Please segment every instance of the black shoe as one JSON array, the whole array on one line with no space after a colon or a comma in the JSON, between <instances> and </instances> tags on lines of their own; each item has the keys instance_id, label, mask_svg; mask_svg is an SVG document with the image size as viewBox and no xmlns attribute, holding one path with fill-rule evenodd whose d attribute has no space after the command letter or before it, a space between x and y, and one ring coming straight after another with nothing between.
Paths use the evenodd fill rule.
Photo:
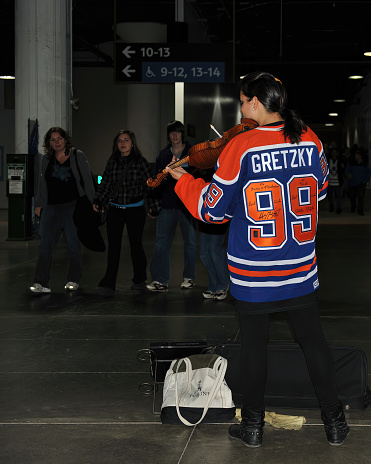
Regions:
<instances>
[{"instance_id":1,"label":"black shoe","mask_svg":"<svg viewBox=\"0 0 371 464\"><path fill-rule=\"evenodd\" d=\"M348 435L350 431L350 429L346 421L342 406L340 402L334 410L326 410L322 409L321 413L321 417L324 424L326 435L330 445L336 446L340 446L344 441Z\"/></svg>"},{"instance_id":2,"label":"black shoe","mask_svg":"<svg viewBox=\"0 0 371 464\"><path fill-rule=\"evenodd\" d=\"M256 448L261 446L262 442L264 422L264 413L255 413L249 412L247 415L244 410L242 413L242 420L240 424L234 424L230 426L229 431L229 436L234 439L241 441L247 446L252 448Z\"/></svg>"},{"instance_id":3,"label":"black shoe","mask_svg":"<svg viewBox=\"0 0 371 464\"><path fill-rule=\"evenodd\" d=\"M115 290L112 289L107 287L98 287L96 293L99 296L106 298L115 296Z\"/></svg>"},{"instance_id":4,"label":"black shoe","mask_svg":"<svg viewBox=\"0 0 371 464\"><path fill-rule=\"evenodd\" d=\"M229 436L234 439L241 441L247 446L253 448L260 447L262 443L263 429L262 427L245 427L241 424L234 424L229 427Z\"/></svg>"}]
</instances>

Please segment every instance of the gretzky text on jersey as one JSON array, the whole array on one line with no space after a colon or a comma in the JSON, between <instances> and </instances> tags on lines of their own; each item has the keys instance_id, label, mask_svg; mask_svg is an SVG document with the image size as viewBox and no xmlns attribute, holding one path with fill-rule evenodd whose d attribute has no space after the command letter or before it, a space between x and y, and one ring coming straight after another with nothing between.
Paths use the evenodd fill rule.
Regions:
<instances>
[{"instance_id":1,"label":"gretzky text on jersey","mask_svg":"<svg viewBox=\"0 0 371 464\"><path fill-rule=\"evenodd\" d=\"M318 201L326 197L328 169L321 142L309 127L298 145L291 144L284 139L281 123L256 128L238 135L230 141L221 154L211 184L184 174L178 182L175 191L195 217L209 223L221 223L231 220L228 243L228 262L231 279L231 294L239 300L254 302L282 300L301 296L311 293L318 288L317 263L315 249L315 240L318 218Z\"/></svg>"}]
</instances>

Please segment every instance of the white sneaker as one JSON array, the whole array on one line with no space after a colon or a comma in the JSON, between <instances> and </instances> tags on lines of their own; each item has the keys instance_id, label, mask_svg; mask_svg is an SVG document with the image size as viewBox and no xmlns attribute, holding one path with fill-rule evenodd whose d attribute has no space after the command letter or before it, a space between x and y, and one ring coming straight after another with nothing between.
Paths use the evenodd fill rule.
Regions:
<instances>
[{"instance_id":1,"label":"white sneaker","mask_svg":"<svg viewBox=\"0 0 371 464\"><path fill-rule=\"evenodd\" d=\"M208 290L208 291L203 292L202 294L205 299L214 299L215 293L211 291Z\"/></svg>"},{"instance_id":2,"label":"white sneaker","mask_svg":"<svg viewBox=\"0 0 371 464\"><path fill-rule=\"evenodd\" d=\"M64 286L65 290L74 291L75 291L79 288L79 284L75 282L70 281Z\"/></svg>"},{"instance_id":3,"label":"white sneaker","mask_svg":"<svg viewBox=\"0 0 371 464\"><path fill-rule=\"evenodd\" d=\"M50 293L52 289L45 287L38 283L34 283L32 286L28 287L28 291L33 294L37 294Z\"/></svg>"},{"instance_id":4,"label":"white sneaker","mask_svg":"<svg viewBox=\"0 0 371 464\"><path fill-rule=\"evenodd\" d=\"M228 291L229 290L219 290L215 292L214 300L223 300L227 297Z\"/></svg>"},{"instance_id":5,"label":"white sneaker","mask_svg":"<svg viewBox=\"0 0 371 464\"><path fill-rule=\"evenodd\" d=\"M168 287L158 281L152 281L151 283L146 285L147 289L154 292L166 292L168 291Z\"/></svg>"},{"instance_id":6,"label":"white sneaker","mask_svg":"<svg viewBox=\"0 0 371 464\"><path fill-rule=\"evenodd\" d=\"M184 278L184 280L182 284L181 283L181 288L184 289L192 288L195 284L195 281L189 278Z\"/></svg>"}]
</instances>

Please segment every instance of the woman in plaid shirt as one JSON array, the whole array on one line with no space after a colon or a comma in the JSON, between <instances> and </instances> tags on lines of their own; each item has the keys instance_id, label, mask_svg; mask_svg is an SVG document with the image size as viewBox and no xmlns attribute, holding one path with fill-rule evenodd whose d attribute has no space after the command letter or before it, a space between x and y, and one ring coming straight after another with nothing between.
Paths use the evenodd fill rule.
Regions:
<instances>
[{"instance_id":1,"label":"woman in plaid shirt","mask_svg":"<svg viewBox=\"0 0 371 464\"><path fill-rule=\"evenodd\" d=\"M131 289L147 292L146 283L147 276L146 271L147 261L142 242L143 231L147 215L144 204L144 200L148 193L149 207L149 216L155 216L159 211L159 205L156 199L151 197L146 182L151 175L148 161L142 155L137 145L135 135L131 130L119 130L113 141L112 155L108 160L101 182L95 195L93 207L95 211L99 211L108 204L109 211L107 222L108 252L106 273L98 285L97 294L104 297L111 297L115 295L116 281L119 267L122 237L125 224L127 228L131 251L131 257L134 275ZM112 193L126 168L126 174L114 198L110 198Z\"/></svg>"}]
</instances>

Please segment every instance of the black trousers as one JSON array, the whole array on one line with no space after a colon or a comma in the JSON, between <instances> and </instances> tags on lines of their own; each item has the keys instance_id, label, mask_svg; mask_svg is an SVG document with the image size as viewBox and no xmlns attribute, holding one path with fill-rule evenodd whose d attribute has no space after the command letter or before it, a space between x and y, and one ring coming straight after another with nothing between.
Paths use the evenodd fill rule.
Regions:
<instances>
[{"instance_id":1,"label":"black trousers","mask_svg":"<svg viewBox=\"0 0 371 464\"><path fill-rule=\"evenodd\" d=\"M355 212L356 208L359 214L363 214L364 212L364 208L365 190L366 184L362 183L357 186L353 186L349 188L350 201L351 205L351 212Z\"/></svg>"},{"instance_id":2,"label":"black trousers","mask_svg":"<svg viewBox=\"0 0 371 464\"><path fill-rule=\"evenodd\" d=\"M294 309L287 312L298 343L300 344L305 356L310 376L321 407L328 408L338 404L338 398L334 362L331 351L324 336L319 315L318 305L315 303L310 307L303 309ZM269 339L269 314L262 314L240 313L241 349L241 364L240 369L241 375L242 407L255 412L265 411L264 395L267 378L267 347Z\"/></svg>"},{"instance_id":3,"label":"black trousers","mask_svg":"<svg viewBox=\"0 0 371 464\"><path fill-rule=\"evenodd\" d=\"M146 271L147 261L142 242L143 232L146 219L146 212L144 206L135 207L131 207L124 209L116 208L110 206L107 224L108 252L107 259L107 267L105 275L98 285L101 287L107 287L115 290L117 276L119 268L123 231L126 224L130 246L133 271L133 283L140 283L145 281L147 277Z\"/></svg>"}]
</instances>

